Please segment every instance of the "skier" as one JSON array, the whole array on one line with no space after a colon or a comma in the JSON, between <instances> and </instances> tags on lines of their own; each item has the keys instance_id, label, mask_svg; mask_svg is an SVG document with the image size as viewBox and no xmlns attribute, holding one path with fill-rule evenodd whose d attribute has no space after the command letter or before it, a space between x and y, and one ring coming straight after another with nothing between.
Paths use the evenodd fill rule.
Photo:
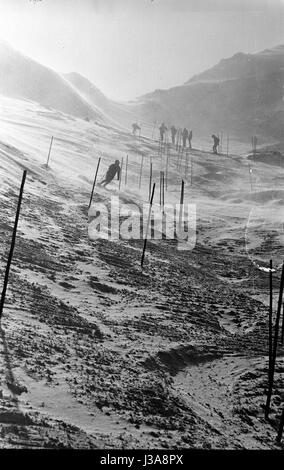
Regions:
<instances>
[{"instance_id":1,"label":"skier","mask_svg":"<svg viewBox=\"0 0 284 470\"><path fill-rule=\"evenodd\" d=\"M173 125L171 128L171 132L172 142L173 146L175 144L175 140L177 132L177 130L175 126Z\"/></svg>"},{"instance_id":2,"label":"skier","mask_svg":"<svg viewBox=\"0 0 284 470\"><path fill-rule=\"evenodd\" d=\"M164 135L167 130L167 128L163 122L162 124L159 128L160 132L160 138L163 143L164 137Z\"/></svg>"},{"instance_id":3,"label":"skier","mask_svg":"<svg viewBox=\"0 0 284 470\"><path fill-rule=\"evenodd\" d=\"M117 178L119 181L120 175L120 170L121 172L120 165L120 161L116 159L115 163L111 164L108 169L104 178L98 185L100 186L103 185L104 187L111 182L114 178L117 173Z\"/></svg>"},{"instance_id":4,"label":"skier","mask_svg":"<svg viewBox=\"0 0 284 470\"><path fill-rule=\"evenodd\" d=\"M185 127L182 132L183 146L184 147L186 147L186 142L188 138L188 136L189 134L187 129Z\"/></svg>"},{"instance_id":5,"label":"skier","mask_svg":"<svg viewBox=\"0 0 284 470\"><path fill-rule=\"evenodd\" d=\"M191 129L188 136L189 146L190 150L192 147L191 142L193 134Z\"/></svg>"},{"instance_id":6,"label":"skier","mask_svg":"<svg viewBox=\"0 0 284 470\"><path fill-rule=\"evenodd\" d=\"M139 131L141 130L140 126L136 123L133 123L132 126L133 131L133 135L136 135L136 131L139 130Z\"/></svg>"},{"instance_id":7,"label":"skier","mask_svg":"<svg viewBox=\"0 0 284 470\"><path fill-rule=\"evenodd\" d=\"M213 134L212 137L214 142L213 147L213 153L216 154L218 153L217 147L219 147L220 140L218 136L217 138L217 136Z\"/></svg>"}]
</instances>

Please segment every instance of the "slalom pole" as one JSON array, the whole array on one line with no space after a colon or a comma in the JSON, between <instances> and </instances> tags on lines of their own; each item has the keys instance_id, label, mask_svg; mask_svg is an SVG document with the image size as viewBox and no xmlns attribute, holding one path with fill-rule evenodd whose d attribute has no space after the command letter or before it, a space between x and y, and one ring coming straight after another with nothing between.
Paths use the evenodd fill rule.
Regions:
<instances>
[{"instance_id":1,"label":"slalom pole","mask_svg":"<svg viewBox=\"0 0 284 470\"><path fill-rule=\"evenodd\" d=\"M128 153L126 157L125 173L125 187L127 184L128 168Z\"/></svg>"},{"instance_id":2,"label":"slalom pole","mask_svg":"<svg viewBox=\"0 0 284 470\"><path fill-rule=\"evenodd\" d=\"M164 170L162 173L162 210L164 215L164 205L165 189L165 185L164 178L165 180L164 175Z\"/></svg>"},{"instance_id":3,"label":"slalom pole","mask_svg":"<svg viewBox=\"0 0 284 470\"><path fill-rule=\"evenodd\" d=\"M273 305L273 277L272 270L273 266L272 263L272 259L270 260L269 279L269 367L268 380L268 384L270 383L270 379L272 372L272 353L273 349L272 330L272 325Z\"/></svg>"},{"instance_id":4,"label":"slalom pole","mask_svg":"<svg viewBox=\"0 0 284 470\"><path fill-rule=\"evenodd\" d=\"M252 178L252 169L250 165L249 166L249 173L250 179L251 193L253 191Z\"/></svg>"},{"instance_id":5,"label":"slalom pole","mask_svg":"<svg viewBox=\"0 0 284 470\"><path fill-rule=\"evenodd\" d=\"M184 180L182 180L181 186L180 201L179 218L179 229L181 226L181 220L183 212L184 198Z\"/></svg>"},{"instance_id":6,"label":"slalom pole","mask_svg":"<svg viewBox=\"0 0 284 470\"><path fill-rule=\"evenodd\" d=\"M159 187L160 189L159 196L159 200L160 206L161 208L162 200L162 171L160 171Z\"/></svg>"},{"instance_id":7,"label":"slalom pole","mask_svg":"<svg viewBox=\"0 0 284 470\"><path fill-rule=\"evenodd\" d=\"M149 183L149 202L151 197L152 182L152 179L153 165L151 161L150 163L150 168Z\"/></svg>"},{"instance_id":8,"label":"slalom pole","mask_svg":"<svg viewBox=\"0 0 284 470\"><path fill-rule=\"evenodd\" d=\"M191 187L193 183L193 160L191 156Z\"/></svg>"},{"instance_id":9,"label":"slalom pole","mask_svg":"<svg viewBox=\"0 0 284 470\"><path fill-rule=\"evenodd\" d=\"M122 175L123 165L123 157L122 157L120 170L119 181L119 191L121 188Z\"/></svg>"},{"instance_id":10,"label":"slalom pole","mask_svg":"<svg viewBox=\"0 0 284 470\"><path fill-rule=\"evenodd\" d=\"M53 135L51 138L49 150L48 155L46 166L47 169L48 167L49 162L51 151L51 150L53 142Z\"/></svg>"},{"instance_id":11,"label":"slalom pole","mask_svg":"<svg viewBox=\"0 0 284 470\"><path fill-rule=\"evenodd\" d=\"M182 145L181 150L181 156L179 166L179 171L181 171L183 159L184 152L184 148Z\"/></svg>"},{"instance_id":12,"label":"slalom pole","mask_svg":"<svg viewBox=\"0 0 284 470\"><path fill-rule=\"evenodd\" d=\"M141 187L142 173L143 169L144 155L142 155L141 160L140 172L139 179L139 189L141 189Z\"/></svg>"},{"instance_id":13,"label":"slalom pole","mask_svg":"<svg viewBox=\"0 0 284 470\"><path fill-rule=\"evenodd\" d=\"M6 267L2 292L0 304L0 321L3 313L3 309L5 301L7 286L8 285L10 269L13 256L14 249L16 240L17 230L20 213L21 206L24 188L27 172L27 170L24 170L20 189L16 214L13 231L12 239Z\"/></svg>"},{"instance_id":14,"label":"slalom pole","mask_svg":"<svg viewBox=\"0 0 284 470\"><path fill-rule=\"evenodd\" d=\"M189 155L187 150L186 149L185 160L184 173L184 177L187 181L188 175L188 161Z\"/></svg>"},{"instance_id":15,"label":"slalom pole","mask_svg":"<svg viewBox=\"0 0 284 470\"><path fill-rule=\"evenodd\" d=\"M283 407L279 425L278 432L276 440L279 444L280 443L282 438L284 423L284 407Z\"/></svg>"},{"instance_id":16,"label":"slalom pole","mask_svg":"<svg viewBox=\"0 0 284 470\"><path fill-rule=\"evenodd\" d=\"M284 263L283 263L280 283L279 294L278 305L275 326L275 331L274 336L272 356L271 365L271 372L270 376L269 385L265 410L265 418L268 419L269 415L271 398L273 389L274 376L276 359L277 347L278 343L279 325L283 295L284 281Z\"/></svg>"},{"instance_id":17,"label":"slalom pole","mask_svg":"<svg viewBox=\"0 0 284 470\"><path fill-rule=\"evenodd\" d=\"M92 189L89 203L88 208L89 209L91 205L94 191L96 183L97 176L99 167L100 165L101 157L99 157L98 161L95 175Z\"/></svg>"},{"instance_id":18,"label":"slalom pole","mask_svg":"<svg viewBox=\"0 0 284 470\"><path fill-rule=\"evenodd\" d=\"M223 131L221 131L221 152L220 153L224 152L223 151Z\"/></svg>"},{"instance_id":19,"label":"slalom pole","mask_svg":"<svg viewBox=\"0 0 284 470\"><path fill-rule=\"evenodd\" d=\"M166 191L168 188L168 168L169 164L170 150L170 145L168 148L166 163Z\"/></svg>"},{"instance_id":20,"label":"slalom pole","mask_svg":"<svg viewBox=\"0 0 284 470\"><path fill-rule=\"evenodd\" d=\"M141 260L141 267L143 270L143 267L145 255L147 243L147 239L150 222L152 206L153 202L154 195L155 189L155 182L153 185L151 197L150 202L148 217L147 223L145 236L143 250Z\"/></svg>"},{"instance_id":21,"label":"slalom pole","mask_svg":"<svg viewBox=\"0 0 284 470\"><path fill-rule=\"evenodd\" d=\"M281 343L283 346L284 336L284 305L283 303L282 314L282 324L281 339Z\"/></svg>"}]
</instances>

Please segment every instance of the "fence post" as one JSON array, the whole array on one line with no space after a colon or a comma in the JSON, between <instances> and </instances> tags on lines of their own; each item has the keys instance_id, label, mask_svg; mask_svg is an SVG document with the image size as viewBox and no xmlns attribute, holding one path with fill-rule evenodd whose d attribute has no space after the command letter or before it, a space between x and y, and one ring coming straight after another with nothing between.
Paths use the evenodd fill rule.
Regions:
<instances>
[{"instance_id":1,"label":"fence post","mask_svg":"<svg viewBox=\"0 0 284 470\"><path fill-rule=\"evenodd\" d=\"M273 305L273 277L272 270L273 266L272 264L272 260L270 260L269 279L269 370L268 379L270 379L272 362L272 350L273 346L272 341L272 325Z\"/></svg>"},{"instance_id":2,"label":"fence post","mask_svg":"<svg viewBox=\"0 0 284 470\"><path fill-rule=\"evenodd\" d=\"M9 277L10 268L13 256L16 238L18 223L19 218L24 188L26 178L27 170L24 170L20 189L16 214L14 225L12 238L11 242L10 251L8 257L5 274L2 293L1 297L0 306L0 321L2 316L6 293Z\"/></svg>"},{"instance_id":3,"label":"fence post","mask_svg":"<svg viewBox=\"0 0 284 470\"><path fill-rule=\"evenodd\" d=\"M127 184L128 168L128 155L127 153L126 160L125 175L125 187Z\"/></svg>"},{"instance_id":4,"label":"fence post","mask_svg":"<svg viewBox=\"0 0 284 470\"><path fill-rule=\"evenodd\" d=\"M279 292L278 306L275 325L275 329L273 346L271 366L271 371L268 390L267 397L265 412L265 418L268 419L269 415L271 398L272 394L274 377L276 359L277 347L278 343L279 323L281 312L282 300L283 296L284 280L284 262L282 268L281 278Z\"/></svg>"},{"instance_id":5,"label":"fence post","mask_svg":"<svg viewBox=\"0 0 284 470\"><path fill-rule=\"evenodd\" d=\"M278 432L276 440L279 444L280 443L282 438L284 423L284 407L282 410L282 414L280 420Z\"/></svg>"},{"instance_id":6,"label":"fence post","mask_svg":"<svg viewBox=\"0 0 284 470\"><path fill-rule=\"evenodd\" d=\"M121 188L122 175L123 165L123 157L122 157L120 170L119 181L119 191Z\"/></svg>"},{"instance_id":7,"label":"fence post","mask_svg":"<svg viewBox=\"0 0 284 470\"><path fill-rule=\"evenodd\" d=\"M89 203L88 209L90 208L92 201L94 191L96 183L97 176L99 167L100 165L101 158L100 156L97 164L97 166L95 176L92 189Z\"/></svg>"},{"instance_id":8,"label":"fence post","mask_svg":"<svg viewBox=\"0 0 284 470\"><path fill-rule=\"evenodd\" d=\"M181 187L180 201L179 216L179 229L181 226L181 220L183 212L184 198L184 180L182 180Z\"/></svg>"},{"instance_id":9,"label":"fence post","mask_svg":"<svg viewBox=\"0 0 284 470\"><path fill-rule=\"evenodd\" d=\"M151 161L150 164L150 168L149 183L149 202L151 197L152 181L152 170L153 172L152 167L153 165Z\"/></svg>"},{"instance_id":10,"label":"fence post","mask_svg":"<svg viewBox=\"0 0 284 470\"><path fill-rule=\"evenodd\" d=\"M153 185L151 197L149 209L148 218L147 223L145 236L143 250L141 260L141 267L143 270L143 267L145 255L147 243L147 238L149 227L151 215L151 212L153 201L155 189L155 182Z\"/></svg>"},{"instance_id":11,"label":"fence post","mask_svg":"<svg viewBox=\"0 0 284 470\"><path fill-rule=\"evenodd\" d=\"M46 166L47 169L48 167L50 156L51 150L53 142L53 137L52 135L49 149L48 156Z\"/></svg>"}]
</instances>

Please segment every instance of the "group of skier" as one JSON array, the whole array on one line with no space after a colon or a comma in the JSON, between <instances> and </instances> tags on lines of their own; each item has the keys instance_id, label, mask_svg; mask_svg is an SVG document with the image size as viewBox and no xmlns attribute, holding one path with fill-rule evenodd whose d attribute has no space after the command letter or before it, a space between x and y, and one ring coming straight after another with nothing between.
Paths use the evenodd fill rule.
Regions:
<instances>
[{"instance_id":1,"label":"group of skier","mask_svg":"<svg viewBox=\"0 0 284 470\"><path fill-rule=\"evenodd\" d=\"M178 141L181 136L183 147L187 147L187 139L189 144L189 148L192 148L191 143L191 139L192 141L193 134L192 130L187 130L189 129L185 128L183 130L177 129L173 124L170 129L171 135L172 144L175 145L176 143L176 138L178 134ZM167 128L163 122L159 128L160 134L160 139L162 143L164 140L165 134L168 129Z\"/></svg>"},{"instance_id":2,"label":"group of skier","mask_svg":"<svg viewBox=\"0 0 284 470\"><path fill-rule=\"evenodd\" d=\"M187 146L187 142L188 140L190 150L192 147L191 142L193 134L191 129L190 131L186 128L178 130L173 124L170 129L171 135L172 144L174 145L178 142L181 137L182 141L182 144L184 148ZM114 162L116 163L111 164L108 169L104 178L98 185L103 185L104 187L112 181L117 174L117 178L119 181L121 171L119 159ZM219 147L220 141L219 137L212 133L213 145L213 153L218 154ZM163 122L159 128L160 134L160 138L161 142L164 142L166 132L168 130L166 126ZM138 130L140 135L141 127L136 123L132 123L132 129L133 135L135 135Z\"/></svg>"}]
</instances>

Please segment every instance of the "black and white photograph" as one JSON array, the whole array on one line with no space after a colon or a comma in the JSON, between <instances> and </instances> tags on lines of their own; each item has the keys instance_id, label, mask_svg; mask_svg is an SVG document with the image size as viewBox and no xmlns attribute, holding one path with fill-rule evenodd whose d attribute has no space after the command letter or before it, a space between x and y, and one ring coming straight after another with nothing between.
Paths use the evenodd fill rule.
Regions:
<instances>
[{"instance_id":1,"label":"black and white photograph","mask_svg":"<svg viewBox=\"0 0 284 470\"><path fill-rule=\"evenodd\" d=\"M0 460L2 451L89 451L100 452L98 466L116 465L137 470L155 466L185 466L187 450L210 456L211 451L269 451L270 455L284 450L284 21L284 0L0 0Z\"/></svg>"}]
</instances>

